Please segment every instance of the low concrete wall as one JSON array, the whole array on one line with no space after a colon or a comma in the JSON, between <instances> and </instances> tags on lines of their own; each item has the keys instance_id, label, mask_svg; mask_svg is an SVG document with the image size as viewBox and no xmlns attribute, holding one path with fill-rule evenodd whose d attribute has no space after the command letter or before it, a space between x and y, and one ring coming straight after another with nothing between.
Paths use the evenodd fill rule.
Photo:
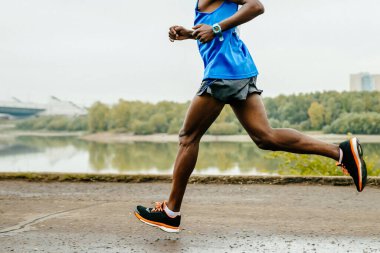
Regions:
<instances>
[{"instance_id":1,"label":"low concrete wall","mask_svg":"<svg viewBox=\"0 0 380 253\"><path fill-rule=\"evenodd\" d=\"M167 175L129 175L97 174L78 174L44 173L0 173L0 180L22 180L34 182L110 182L133 183L147 183L162 182L167 183L171 182L171 176ZM317 185L322 185L345 186L352 185L354 181L349 177L344 176L334 177L299 176L205 176L192 176L189 181L189 183L210 184L264 184L281 185L294 184ZM368 177L367 186L380 187L380 177Z\"/></svg>"}]
</instances>

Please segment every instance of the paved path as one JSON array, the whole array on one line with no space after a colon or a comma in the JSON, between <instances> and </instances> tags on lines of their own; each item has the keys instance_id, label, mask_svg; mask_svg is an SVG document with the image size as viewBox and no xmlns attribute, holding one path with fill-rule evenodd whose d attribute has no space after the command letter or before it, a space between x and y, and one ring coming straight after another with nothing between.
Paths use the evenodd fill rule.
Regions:
<instances>
[{"instance_id":1,"label":"paved path","mask_svg":"<svg viewBox=\"0 0 380 253\"><path fill-rule=\"evenodd\" d=\"M138 203L149 205L151 201L164 199L170 188L170 184L156 183L127 184L121 183L32 183L17 181L0 181L0 252L236 252L380 252L380 188L366 188L363 193L358 194L353 187L313 186L292 185L282 186L260 185L189 185L182 211L183 216L182 231L178 234L167 234L158 229L147 226L138 221L133 214L133 208Z\"/></svg>"}]
</instances>

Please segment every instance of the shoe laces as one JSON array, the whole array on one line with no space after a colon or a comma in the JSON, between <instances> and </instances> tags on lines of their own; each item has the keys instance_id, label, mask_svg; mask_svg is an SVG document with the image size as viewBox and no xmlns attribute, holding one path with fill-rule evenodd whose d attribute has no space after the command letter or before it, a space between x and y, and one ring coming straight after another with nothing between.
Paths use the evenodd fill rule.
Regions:
<instances>
[{"instance_id":1,"label":"shoe laces","mask_svg":"<svg viewBox=\"0 0 380 253\"><path fill-rule=\"evenodd\" d=\"M343 163L341 163L337 162L336 165L341 167L344 175L345 175L349 176L350 174Z\"/></svg>"},{"instance_id":2,"label":"shoe laces","mask_svg":"<svg viewBox=\"0 0 380 253\"><path fill-rule=\"evenodd\" d=\"M163 212L164 210L164 205L165 201L161 202L155 202L155 207L150 211L153 212Z\"/></svg>"}]
</instances>

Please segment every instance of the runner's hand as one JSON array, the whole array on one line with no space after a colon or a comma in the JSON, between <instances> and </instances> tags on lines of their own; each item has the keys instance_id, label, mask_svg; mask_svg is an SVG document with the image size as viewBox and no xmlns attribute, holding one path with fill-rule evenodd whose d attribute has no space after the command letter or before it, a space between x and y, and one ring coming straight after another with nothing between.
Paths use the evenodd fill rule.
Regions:
<instances>
[{"instance_id":1,"label":"runner's hand","mask_svg":"<svg viewBox=\"0 0 380 253\"><path fill-rule=\"evenodd\" d=\"M191 33L192 31L189 30L181 26L176 25L169 28L169 39L172 43L173 42L176 40L181 40L190 39L192 38Z\"/></svg>"},{"instance_id":2,"label":"runner's hand","mask_svg":"<svg viewBox=\"0 0 380 253\"><path fill-rule=\"evenodd\" d=\"M215 35L213 31L212 26L207 25L203 24L199 24L191 28L195 31L192 34L193 38L200 41L202 43L207 43L214 39Z\"/></svg>"}]
</instances>

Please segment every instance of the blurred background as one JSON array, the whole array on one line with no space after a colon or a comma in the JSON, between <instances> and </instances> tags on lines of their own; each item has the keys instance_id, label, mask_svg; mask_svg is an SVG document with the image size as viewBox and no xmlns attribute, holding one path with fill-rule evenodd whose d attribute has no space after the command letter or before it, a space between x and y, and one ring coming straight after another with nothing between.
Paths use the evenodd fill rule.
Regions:
<instances>
[{"instance_id":1,"label":"blurred background","mask_svg":"<svg viewBox=\"0 0 380 253\"><path fill-rule=\"evenodd\" d=\"M120 98L155 102L165 100L184 102L191 99L201 81L203 66L194 41L170 43L167 38L168 27L177 24L190 28L193 24L195 1L148 1L143 3L139 1L101 0L16 0L10 1L0 0L0 83L2 88L0 99L5 100L14 96L22 100L45 103L50 95L88 106L98 100L108 103L115 103ZM240 28L242 38L248 46L260 71L259 85L265 92L265 96L327 90L349 91L349 75L361 72L380 74L380 34L378 30L380 23L378 16L380 5L378 0L364 0L359 2L354 0L316 1L289 0L280 2L273 0L263 0L267 13Z\"/></svg>"},{"instance_id":2,"label":"blurred background","mask_svg":"<svg viewBox=\"0 0 380 253\"><path fill-rule=\"evenodd\" d=\"M171 172L176 152L176 140L167 136L178 134L188 105L200 85L203 73L203 66L195 41L169 42L167 33L170 26L179 25L192 28L196 1L174 1L64 0L16 0L10 1L0 0L0 171L51 172L140 173L166 174ZM371 176L379 174L380 129L380 21L378 17L380 2L376 0L355 0L315 1L290 0L286 1L263 0L266 10L265 14L240 27L241 37L248 46L259 70L258 86L265 91L263 95L272 127L291 127L331 142L339 142L351 134L374 135L365 139ZM202 144L196 173L211 174L244 174L341 175L332 162L323 158L260 151L252 144L230 108L226 108L207 134L213 136L227 135L242 136L222 141L216 137ZM151 134L162 135L158 142L151 143ZM146 136L137 142L132 136Z\"/></svg>"}]
</instances>

